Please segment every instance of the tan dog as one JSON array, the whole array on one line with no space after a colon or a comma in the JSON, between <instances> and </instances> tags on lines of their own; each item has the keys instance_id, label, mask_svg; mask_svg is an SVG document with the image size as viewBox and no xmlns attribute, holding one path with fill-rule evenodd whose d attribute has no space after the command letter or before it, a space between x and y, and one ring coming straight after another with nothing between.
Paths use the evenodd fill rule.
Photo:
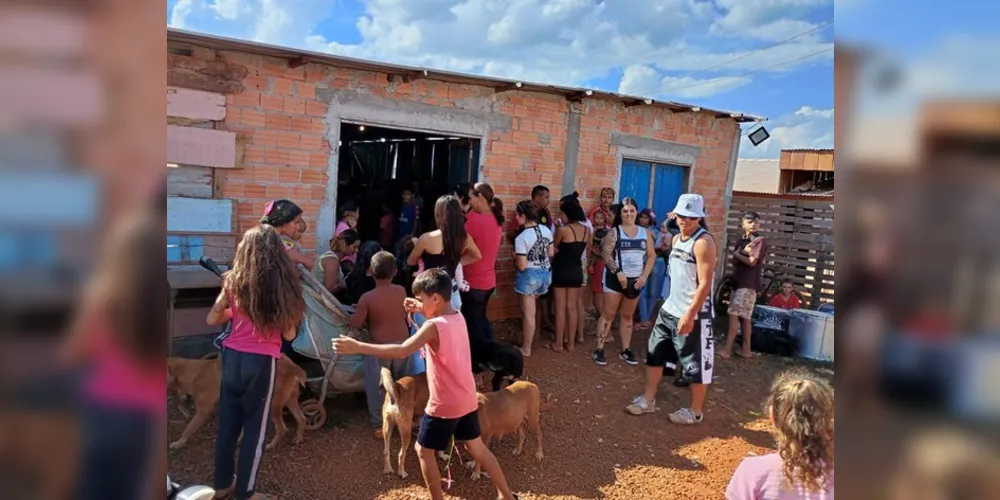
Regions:
<instances>
[{"instance_id":1,"label":"tan dog","mask_svg":"<svg viewBox=\"0 0 1000 500\"><path fill-rule=\"evenodd\" d=\"M537 444L536 458L540 460L544 457L542 443L542 436L540 424L540 412L548 407L548 401L552 395L547 395L545 405L542 404L539 388L532 382L520 380L499 391L478 395L479 403L479 420L482 440L488 448L494 437L500 438L506 434L518 433L518 442L513 452L514 457L520 455L526 438L524 427L525 422L531 427L535 435ZM466 466L476 466L471 478L476 481L481 475L481 465L470 461Z\"/></svg>"},{"instance_id":2,"label":"tan dog","mask_svg":"<svg viewBox=\"0 0 1000 500\"><path fill-rule=\"evenodd\" d=\"M220 396L221 378L221 359L200 359L168 358L168 388L193 399L196 411L194 416L185 428L180 438L169 445L170 449L176 450L184 447L192 435L206 423L216 412ZM300 444L304 438L305 417L298 403L299 393L306 380L306 372L283 355L278 364L273 397L270 411L276 434L267 445L268 450L273 449L288 429L283 420L282 410L287 406L297 423L296 435L293 444Z\"/></svg>"},{"instance_id":3,"label":"tan dog","mask_svg":"<svg viewBox=\"0 0 1000 500\"><path fill-rule=\"evenodd\" d=\"M393 474L393 470L390 457L390 444L393 427L397 427L401 442L401 447L398 457L398 474L400 478L406 478L405 463L406 453L409 447L415 420L423 416L429 397L429 391L426 374L404 377L397 381L393 381L390 369L383 367L380 373L382 385L386 391L382 412L382 436L384 444L383 454L385 474Z\"/></svg>"}]
</instances>

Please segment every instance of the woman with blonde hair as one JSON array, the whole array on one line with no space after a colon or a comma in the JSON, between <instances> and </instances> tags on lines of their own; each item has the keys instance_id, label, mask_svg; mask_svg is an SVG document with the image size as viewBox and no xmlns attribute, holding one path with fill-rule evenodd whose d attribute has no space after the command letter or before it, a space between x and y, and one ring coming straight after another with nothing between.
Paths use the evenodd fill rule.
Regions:
<instances>
[{"instance_id":1,"label":"woman with blonde hair","mask_svg":"<svg viewBox=\"0 0 1000 500\"><path fill-rule=\"evenodd\" d=\"M806 371L797 370L782 374L775 380L766 404L768 414L776 429L778 452L744 459L735 472L726 491L726 500L769 500L834 499L834 391L830 383Z\"/></svg>"}]
</instances>

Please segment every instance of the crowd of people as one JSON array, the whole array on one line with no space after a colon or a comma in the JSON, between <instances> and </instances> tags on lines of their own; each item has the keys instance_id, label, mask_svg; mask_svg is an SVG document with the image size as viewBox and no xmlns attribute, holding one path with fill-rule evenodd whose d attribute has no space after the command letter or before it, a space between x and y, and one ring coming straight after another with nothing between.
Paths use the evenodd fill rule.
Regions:
<instances>
[{"instance_id":1,"label":"crowd of people","mask_svg":"<svg viewBox=\"0 0 1000 500\"><path fill-rule=\"evenodd\" d=\"M503 498L515 498L496 460L479 438L472 364L478 349L495 339L486 311L497 287L497 263L505 230L505 207L488 183L461 186L436 200L431 220L423 219L411 189L403 189L399 211L380 214L380 241L362 241L356 228L363 215L352 201L343 203L329 248L313 259L297 242L306 230L301 208L287 199L268 203L260 225L245 233L209 321L234 320L234 328L223 344L223 376L215 486L243 499L253 496L276 360L293 337L304 310L293 265L300 264L311 271L352 313L351 326L368 329L368 343L342 337L334 341L336 352L366 354L365 375L371 425L381 429L379 373L384 366L397 378L414 372L413 353L423 352L431 397L416 443L422 471L433 498L441 498L441 482L433 453L447 450L453 439L464 443L470 455L482 464ZM576 192L560 198L556 217L549 211L549 188L536 185L528 199L517 202L507 230L515 272L513 287L523 311L519 349L529 359L544 324L554 324L552 350L567 353L586 340L587 314L597 316L596 347L590 356L597 365L607 366L606 346L616 340L611 330L617 321L617 356L630 366L640 363L631 346L634 328L653 328L646 348L644 389L624 409L635 416L654 412L658 385L665 375L690 388L690 403L668 414L673 424L700 424L714 365L713 287L717 256L716 243L705 222L704 198L696 194L684 194L658 226L656 214L627 197L616 203L613 188L602 189L599 204L587 213ZM778 498L778 491L826 492L832 499L832 389L823 381L800 375L775 384L768 409L778 431L780 454L746 461L737 471L727 493L730 498ZM766 243L757 234L759 215L744 216L747 237L736 244L731 257L743 276L730 304L730 331L722 357L728 357L737 327L743 326L743 355L749 355L750 319ZM234 472L232 457L240 430L244 435ZM790 292L783 291L779 302L790 303Z\"/></svg>"}]
</instances>

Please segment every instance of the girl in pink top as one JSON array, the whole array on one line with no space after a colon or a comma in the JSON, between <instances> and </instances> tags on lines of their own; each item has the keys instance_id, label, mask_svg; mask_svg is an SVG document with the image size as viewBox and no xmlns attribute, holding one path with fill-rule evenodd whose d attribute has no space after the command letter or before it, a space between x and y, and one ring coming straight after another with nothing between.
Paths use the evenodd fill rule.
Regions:
<instances>
[{"instance_id":1,"label":"girl in pink top","mask_svg":"<svg viewBox=\"0 0 1000 500\"><path fill-rule=\"evenodd\" d=\"M340 216L337 224L335 227L335 236L349 229L353 229L357 230L357 226L359 218L359 209L356 203L352 201L346 201L340 209ZM357 258L356 254L342 257L342 261L349 262L353 265Z\"/></svg>"},{"instance_id":2,"label":"girl in pink top","mask_svg":"<svg viewBox=\"0 0 1000 500\"><path fill-rule=\"evenodd\" d=\"M451 305L452 281L445 269L432 268L418 274L413 283L414 298L404 300L404 306L410 314L420 312L428 318L414 335L401 344L378 345L360 342L347 336L341 336L333 341L333 347L339 354L360 354L383 358L404 359L423 347L426 355L426 369L430 398L420 426L416 448L424 478L433 500L444 499L441 477L435 458L436 451L449 451L452 440L464 444L469 455L482 466L492 480L502 498L508 500L518 498L511 491L497 460L481 440L478 416L478 398L472 373L469 368L471 357L465 319Z\"/></svg>"},{"instance_id":3,"label":"girl in pink top","mask_svg":"<svg viewBox=\"0 0 1000 500\"><path fill-rule=\"evenodd\" d=\"M163 261L149 257L163 252L163 236L166 232L165 185L164 192L155 197L151 206L136 214L129 215L112 229L94 275L89 282L67 343L60 354L67 364L88 369L83 388L80 471L76 499L114 498L146 498L150 492L148 480L166 453L165 425L166 401L164 390L169 340L164 302L170 291L163 277Z\"/></svg>"},{"instance_id":4,"label":"girl in pink top","mask_svg":"<svg viewBox=\"0 0 1000 500\"><path fill-rule=\"evenodd\" d=\"M834 390L828 382L804 371L793 371L781 375L774 383L767 404L771 419L777 431L778 453L744 459L737 469L726 491L726 500L803 500L808 499L825 500L834 498Z\"/></svg>"},{"instance_id":5,"label":"girl in pink top","mask_svg":"<svg viewBox=\"0 0 1000 500\"><path fill-rule=\"evenodd\" d=\"M304 306L300 278L276 229L266 223L247 230L236 250L231 270L225 274L222 290L207 318L208 325L220 325L232 319L232 331L223 341L221 354L222 376L218 414L218 434L216 442L214 488L223 493L216 498L232 495L239 500L262 497L255 493L256 475L260 464L282 338L289 341L295 339L296 327L303 317ZM236 464L233 459L241 431L243 435Z\"/></svg>"}]
</instances>

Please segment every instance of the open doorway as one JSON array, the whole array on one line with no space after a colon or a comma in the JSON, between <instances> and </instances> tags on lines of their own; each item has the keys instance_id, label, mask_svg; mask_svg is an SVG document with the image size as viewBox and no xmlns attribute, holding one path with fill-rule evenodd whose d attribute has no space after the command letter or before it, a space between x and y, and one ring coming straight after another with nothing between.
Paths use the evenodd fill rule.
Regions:
<instances>
[{"instance_id":1,"label":"open doorway","mask_svg":"<svg viewBox=\"0 0 1000 500\"><path fill-rule=\"evenodd\" d=\"M341 123L339 152L337 206L338 213L348 203L355 203L362 210L357 227L364 241L379 239L379 222L385 210L389 210L398 217L401 203L401 192L404 187L412 189L419 205L421 216L417 233L435 229L432 209L437 198L453 191L460 183L475 183L478 179L480 148L480 139L389 128L345 121Z\"/></svg>"}]
</instances>

